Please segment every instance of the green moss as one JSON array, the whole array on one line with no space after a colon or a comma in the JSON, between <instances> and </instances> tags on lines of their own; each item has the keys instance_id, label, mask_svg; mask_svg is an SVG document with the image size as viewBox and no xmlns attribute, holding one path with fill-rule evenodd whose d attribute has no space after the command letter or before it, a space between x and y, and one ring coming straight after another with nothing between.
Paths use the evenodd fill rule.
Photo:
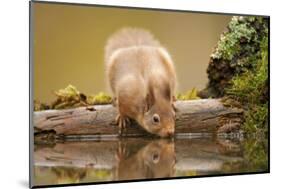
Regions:
<instances>
[{"instance_id":1,"label":"green moss","mask_svg":"<svg viewBox=\"0 0 281 189\"><path fill-rule=\"evenodd\" d=\"M59 90L54 92L55 96L56 94L56 99L55 101L51 103L51 109L64 109L77 107L82 106L87 104L86 99L87 98L84 94L79 92L76 87L72 85L68 85L67 87L63 89L59 89Z\"/></svg>"},{"instance_id":2,"label":"green moss","mask_svg":"<svg viewBox=\"0 0 281 189\"><path fill-rule=\"evenodd\" d=\"M243 144L245 164L247 165L247 170L244 171L250 171L255 172L260 171L264 171L268 170L268 141L264 139L261 137L256 137L256 138L251 140L247 140L243 141L242 146Z\"/></svg>"},{"instance_id":3,"label":"green moss","mask_svg":"<svg viewBox=\"0 0 281 189\"><path fill-rule=\"evenodd\" d=\"M36 100L34 100L33 105L33 110L36 111L45 110L50 109L49 105L48 105L44 103L42 103Z\"/></svg>"},{"instance_id":4,"label":"green moss","mask_svg":"<svg viewBox=\"0 0 281 189\"><path fill-rule=\"evenodd\" d=\"M225 96L225 89L232 85L230 83L233 77L238 76L246 72L251 72L253 68L255 68L261 58L261 44L264 37L268 35L268 18L264 17L246 16L234 16L228 25L226 30L221 36L214 51L211 55L210 60L207 71L209 80L205 93L210 94L207 96L220 97Z\"/></svg>"},{"instance_id":5,"label":"green moss","mask_svg":"<svg viewBox=\"0 0 281 189\"><path fill-rule=\"evenodd\" d=\"M249 106L248 110L246 111L245 116L244 130L248 133L260 132L264 132L267 133L268 129L268 103L264 104L256 105L253 105L253 104Z\"/></svg>"},{"instance_id":6,"label":"green moss","mask_svg":"<svg viewBox=\"0 0 281 189\"><path fill-rule=\"evenodd\" d=\"M90 170L88 173L89 177L91 178L95 178L95 180L104 180L110 178L112 174L110 170L102 169L93 169L95 170Z\"/></svg>"},{"instance_id":7,"label":"green moss","mask_svg":"<svg viewBox=\"0 0 281 189\"><path fill-rule=\"evenodd\" d=\"M113 100L111 96L103 92L99 92L98 94L94 95L86 95L80 92L76 87L72 85L68 85L66 88L55 91L54 94L56 95L56 99L51 103L50 104L42 103L38 101L34 100L34 111L38 111L50 109L62 109L73 108L82 106L95 105L108 104L112 103ZM190 90L183 94L177 94L176 98L178 99L176 100L189 100L200 99L197 94L197 90L198 89L194 88Z\"/></svg>"},{"instance_id":8,"label":"green moss","mask_svg":"<svg viewBox=\"0 0 281 189\"><path fill-rule=\"evenodd\" d=\"M39 111L49 109L63 109L72 108L91 105L104 104L109 104L112 102L112 98L108 95L102 92L101 92L96 95L90 95L88 96L80 92L79 91L76 87L72 85L68 85L66 88L55 91L54 94L56 95L56 99L51 103L50 104L42 103L38 101L34 100L34 111Z\"/></svg>"},{"instance_id":9,"label":"green moss","mask_svg":"<svg viewBox=\"0 0 281 189\"><path fill-rule=\"evenodd\" d=\"M222 36L214 53L211 57L216 58L220 58L228 61L232 70L234 70L234 75L228 82L226 89L226 95L231 98L237 100L242 103L245 109L245 116L244 131L249 132L247 133L262 131L267 131L268 107L268 34L268 30L262 17L233 17L228 27L229 31Z\"/></svg>"},{"instance_id":10,"label":"green moss","mask_svg":"<svg viewBox=\"0 0 281 189\"><path fill-rule=\"evenodd\" d=\"M244 130L249 133L252 132L256 132L262 130L266 132L267 130L268 108L268 47L268 36L266 35L263 39L261 43L261 51L257 54L259 54L261 58L256 60L257 61L253 68L253 69L245 71L243 74L234 76L230 83L230 87L226 91L227 95L238 100L243 103L246 110L245 117Z\"/></svg>"},{"instance_id":11,"label":"green moss","mask_svg":"<svg viewBox=\"0 0 281 189\"><path fill-rule=\"evenodd\" d=\"M221 170L225 173L231 173L252 172L263 172L268 170L268 145L267 140L262 139L258 137L254 138L250 138L243 140L240 144L243 150L243 161L240 160L236 161L226 161L222 166Z\"/></svg>"},{"instance_id":12,"label":"green moss","mask_svg":"<svg viewBox=\"0 0 281 189\"><path fill-rule=\"evenodd\" d=\"M262 58L258 60L255 61L257 61L255 67L251 70L246 70L243 74L234 76L234 77L231 82L231 86L228 90L227 93L229 94L233 94L239 97L241 100L246 101L250 101L250 103L256 103L260 101L260 98L263 94L263 88L267 85L268 75L268 51L267 46L263 47L260 53ZM264 46L264 45L268 43L267 41L267 37L265 37L265 38L261 45Z\"/></svg>"},{"instance_id":13,"label":"green moss","mask_svg":"<svg viewBox=\"0 0 281 189\"><path fill-rule=\"evenodd\" d=\"M87 174L88 170L84 168L74 167L69 167L58 166L54 167L51 167L51 171L55 174L57 183L60 184L74 183L78 183L87 176Z\"/></svg>"},{"instance_id":14,"label":"green moss","mask_svg":"<svg viewBox=\"0 0 281 189\"><path fill-rule=\"evenodd\" d=\"M180 170L176 170L175 175L176 176L198 176L199 175L197 170L186 170L188 171Z\"/></svg>"},{"instance_id":15,"label":"green moss","mask_svg":"<svg viewBox=\"0 0 281 189\"><path fill-rule=\"evenodd\" d=\"M63 89L59 89L58 91L55 91L55 95L59 98L66 99L71 99L69 98L75 99L79 99L80 92L78 91L76 87L72 85L68 85L67 87Z\"/></svg>"},{"instance_id":16,"label":"green moss","mask_svg":"<svg viewBox=\"0 0 281 189\"><path fill-rule=\"evenodd\" d=\"M102 92L101 92L96 95L88 96L87 98L87 102L90 104L108 104L112 102L112 97Z\"/></svg>"},{"instance_id":17,"label":"green moss","mask_svg":"<svg viewBox=\"0 0 281 189\"><path fill-rule=\"evenodd\" d=\"M197 94L198 92L196 88L192 88L192 89L183 94L177 94L176 99L179 100L189 100L200 99Z\"/></svg>"}]
</instances>

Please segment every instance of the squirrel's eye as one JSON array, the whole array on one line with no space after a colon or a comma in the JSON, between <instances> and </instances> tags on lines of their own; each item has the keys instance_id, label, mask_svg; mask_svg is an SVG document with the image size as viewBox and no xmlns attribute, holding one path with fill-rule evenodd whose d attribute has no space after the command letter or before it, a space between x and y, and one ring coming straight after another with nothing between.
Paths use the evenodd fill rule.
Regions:
<instances>
[{"instance_id":1,"label":"squirrel's eye","mask_svg":"<svg viewBox=\"0 0 281 189\"><path fill-rule=\"evenodd\" d=\"M153 163L158 163L158 162L160 158L159 159L159 155L160 154L156 153L152 155L152 159Z\"/></svg>"},{"instance_id":2,"label":"squirrel's eye","mask_svg":"<svg viewBox=\"0 0 281 189\"><path fill-rule=\"evenodd\" d=\"M154 114L153 117L153 122L155 123L159 123L160 122L160 118L158 114Z\"/></svg>"}]
</instances>

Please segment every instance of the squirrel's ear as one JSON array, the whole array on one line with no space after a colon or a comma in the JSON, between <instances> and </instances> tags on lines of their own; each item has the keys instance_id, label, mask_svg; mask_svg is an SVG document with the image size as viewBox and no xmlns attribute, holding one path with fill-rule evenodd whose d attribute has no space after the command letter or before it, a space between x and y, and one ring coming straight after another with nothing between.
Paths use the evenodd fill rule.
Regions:
<instances>
[{"instance_id":1,"label":"squirrel's ear","mask_svg":"<svg viewBox=\"0 0 281 189\"><path fill-rule=\"evenodd\" d=\"M154 97L153 96L155 95L151 94L147 94L146 99L146 111L148 111L152 106L154 102Z\"/></svg>"},{"instance_id":2,"label":"squirrel's ear","mask_svg":"<svg viewBox=\"0 0 281 189\"><path fill-rule=\"evenodd\" d=\"M167 100L171 101L172 97L171 90L169 86L169 83L168 83L163 86L165 87L163 91L164 96Z\"/></svg>"},{"instance_id":3,"label":"squirrel's ear","mask_svg":"<svg viewBox=\"0 0 281 189\"><path fill-rule=\"evenodd\" d=\"M175 106L175 104L174 104L177 100L174 94L172 97L172 107L175 112L178 112L178 110Z\"/></svg>"},{"instance_id":4,"label":"squirrel's ear","mask_svg":"<svg viewBox=\"0 0 281 189\"><path fill-rule=\"evenodd\" d=\"M153 85L149 85L148 93L147 93L146 97L146 101L147 111L152 107L155 102L155 97L154 92L152 87L151 86Z\"/></svg>"},{"instance_id":5,"label":"squirrel's ear","mask_svg":"<svg viewBox=\"0 0 281 189\"><path fill-rule=\"evenodd\" d=\"M174 103L172 103L172 107L175 112L178 112L178 109L176 108Z\"/></svg>"}]
</instances>

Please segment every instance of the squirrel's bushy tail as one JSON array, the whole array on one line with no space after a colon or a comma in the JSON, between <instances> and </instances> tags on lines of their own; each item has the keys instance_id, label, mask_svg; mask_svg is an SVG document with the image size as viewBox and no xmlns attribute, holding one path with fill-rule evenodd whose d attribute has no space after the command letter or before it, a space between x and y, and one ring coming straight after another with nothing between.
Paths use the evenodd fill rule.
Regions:
<instances>
[{"instance_id":1,"label":"squirrel's bushy tail","mask_svg":"<svg viewBox=\"0 0 281 189\"><path fill-rule=\"evenodd\" d=\"M124 28L122 29L117 31L117 32L110 36L105 47L105 59L107 63L110 57L116 50L133 46L160 46L160 43L155 39L151 33L144 29L136 28Z\"/></svg>"}]
</instances>

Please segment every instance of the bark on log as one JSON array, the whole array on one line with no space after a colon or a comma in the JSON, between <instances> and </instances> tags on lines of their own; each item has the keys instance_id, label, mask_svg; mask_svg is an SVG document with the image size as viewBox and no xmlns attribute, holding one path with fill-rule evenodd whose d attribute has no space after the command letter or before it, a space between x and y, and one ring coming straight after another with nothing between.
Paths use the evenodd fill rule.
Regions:
<instances>
[{"instance_id":1,"label":"bark on log","mask_svg":"<svg viewBox=\"0 0 281 189\"><path fill-rule=\"evenodd\" d=\"M57 137L69 138L67 139L78 138L85 139L88 137L97 137L118 136L118 128L115 122L115 118L117 114L116 108L111 105L96 105L89 107L81 107L72 109L60 110L50 110L35 112L33 116L34 134L40 137L42 133L52 133L51 138L55 135ZM200 100L178 101L174 104L177 109L176 122L176 134L181 135L187 133L205 133L228 132L239 128L243 120L243 110L239 108L224 106L222 102L218 99L204 99ZM134 125L129 126L123 136L143 136L148 134L140 126Z\"/></svg>"}]
</instances>

